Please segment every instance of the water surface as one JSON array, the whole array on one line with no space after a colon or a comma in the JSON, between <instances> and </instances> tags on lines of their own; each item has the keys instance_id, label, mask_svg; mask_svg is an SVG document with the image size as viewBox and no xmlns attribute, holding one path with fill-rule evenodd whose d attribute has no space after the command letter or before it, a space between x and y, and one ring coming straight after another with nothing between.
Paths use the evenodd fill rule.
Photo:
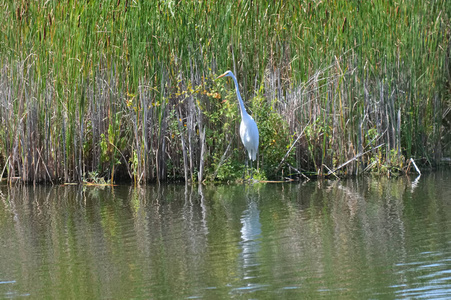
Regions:
<instances>
[{"instance_id":1,"label":"water surface","mask_svg":"<svg viewBox=\"0 0 451 300\"><path fill-rule=\"evenodd\" d=\"M362 178L351 180L309 182L305 183L203 186L165 185L136 188L124 186L109 188L63 186L45 187L0 187L0 298L111 299L219 299L223 298L254 299L299 298L359 299L448 298L451 294L451 172L436 172L418 178Z\"/></svg>"}]
</instances>

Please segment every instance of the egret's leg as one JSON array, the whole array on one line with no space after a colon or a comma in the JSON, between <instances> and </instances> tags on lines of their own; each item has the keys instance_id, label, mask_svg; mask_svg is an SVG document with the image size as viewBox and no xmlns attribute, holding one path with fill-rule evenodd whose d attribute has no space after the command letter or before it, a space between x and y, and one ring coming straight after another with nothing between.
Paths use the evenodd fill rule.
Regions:
<instances>
[{"instance_id":1,"label":"egret's leg","mask_svg":"<svg viewBox=\"0 0 451 300\"><path fill-rule=\"evenodd\" d=\"M250 174L250 179L253 179L253 169L252 164L253 166L252 160L251 158L251 163L250 172L251 176Z\"/></svg>"},{"instance_id":2,"label":"egret's leg","mask_svg":"<svg viewBox=\"0 0 451 300\"><path fill-rule=\"evenodd\" d=\"M246 176L248 165L248 159L246 155L245 164L245 168L243 174L243 179L244 181Z\"/></svg>"}]
</instances>

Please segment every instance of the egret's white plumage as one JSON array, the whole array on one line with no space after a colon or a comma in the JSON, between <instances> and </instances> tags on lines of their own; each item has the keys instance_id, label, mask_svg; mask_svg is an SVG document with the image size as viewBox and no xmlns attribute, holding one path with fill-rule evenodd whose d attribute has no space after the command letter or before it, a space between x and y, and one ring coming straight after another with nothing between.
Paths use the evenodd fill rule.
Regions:
<instances>
[{"instance_id":1,"label":"egret's white plumage","mask_svg":"<svg viewBox=\"0 0 451 300\"><path fill-rule=\"evenodd\" d=\"M243 144L248 153L249 158L252 161L256 160L257 156L259 141L259 135L258 128L253 118L247 112L240 94L237 79L231 71L227 71L217 78L226 77L230 77L234 80L236 91L237 96L239 103L241 113L240 136Z\"/></svg>"}]
</instances>

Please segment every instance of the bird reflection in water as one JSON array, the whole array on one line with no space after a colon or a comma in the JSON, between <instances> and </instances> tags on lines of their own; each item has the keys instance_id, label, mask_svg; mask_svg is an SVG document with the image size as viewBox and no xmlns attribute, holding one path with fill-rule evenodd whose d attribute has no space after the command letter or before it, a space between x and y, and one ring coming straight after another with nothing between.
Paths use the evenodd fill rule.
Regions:
<instances>
[{"instance_id":1,"label":"bird reflection in water","mask_svg":"<svg viewBox=\"0 0 451 300\"><path fill-rule=\"evenodd\" d=\"M242 226L241 231L241 240L240 244L242 249L242 255L244 278L242 279L251 279L257 277L258 268L260 264L258 258L258 254L260 250L261 237L261 233L260 212L256 201L250 200L247 208L243 213L241 219Z\"/></svg>"}]
</instances>

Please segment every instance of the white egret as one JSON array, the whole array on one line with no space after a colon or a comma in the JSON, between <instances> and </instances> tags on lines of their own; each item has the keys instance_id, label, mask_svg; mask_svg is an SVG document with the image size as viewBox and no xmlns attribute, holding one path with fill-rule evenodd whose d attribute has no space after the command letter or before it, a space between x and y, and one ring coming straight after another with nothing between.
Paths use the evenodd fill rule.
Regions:
<instances>
[{"instance_id":1,"label":"white egret","mask_svg":"<svg viewBox=\"0 0 451 300\"><path fill-rule=\"evenodd\" d=\"M240 94L237 79L231 71L227 71L216 79L223 77L230 77L234 80L236 92L239 103L241 113L240 136L243 144L248 153L248 156L251 161L251 170L252 168L252 161L256 160L257 156L259 141L259 133L257 125L253 118L247 112ZM247 166L247 158L246 160L246 168Z\"/></svg>"}]
</instances>

